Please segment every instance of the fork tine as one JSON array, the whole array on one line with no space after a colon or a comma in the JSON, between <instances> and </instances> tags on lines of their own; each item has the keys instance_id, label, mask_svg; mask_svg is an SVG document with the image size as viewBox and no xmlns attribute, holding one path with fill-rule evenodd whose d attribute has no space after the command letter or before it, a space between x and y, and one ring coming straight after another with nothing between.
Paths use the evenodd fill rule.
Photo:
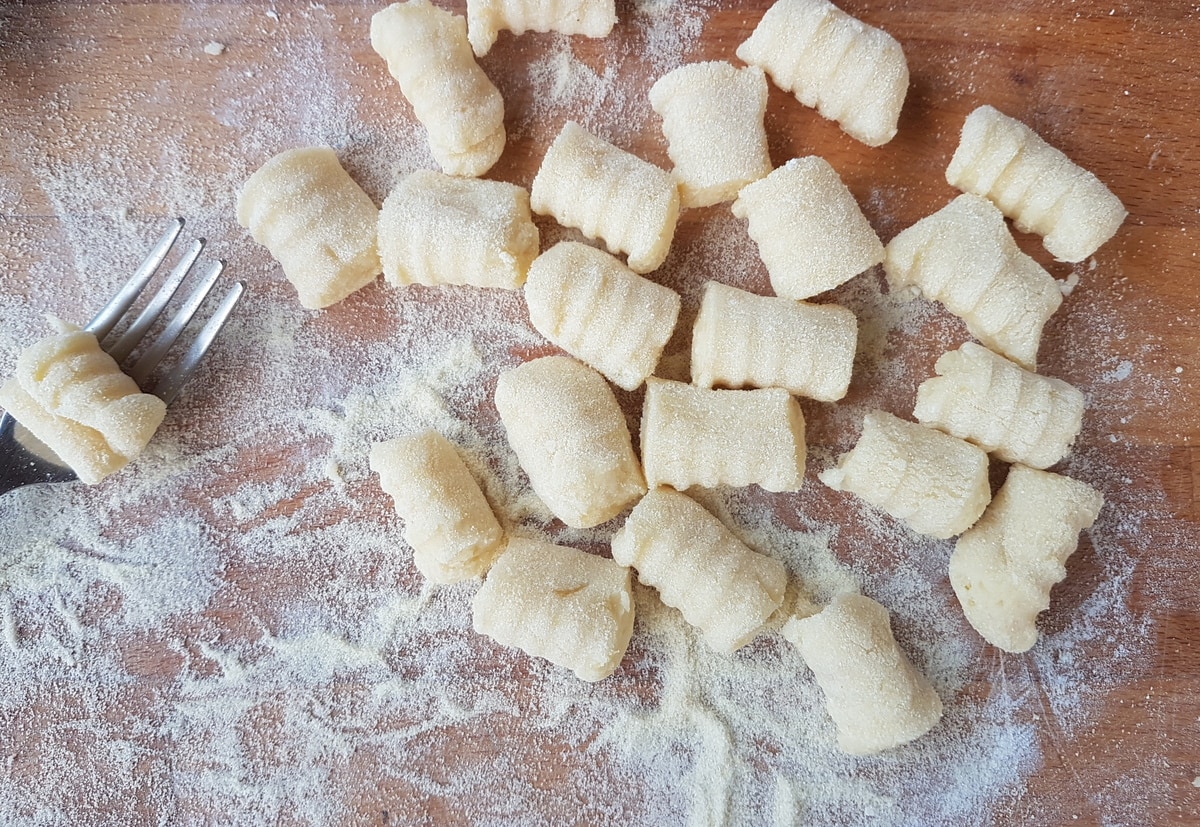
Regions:
<instances>
[{"instance_id":1,"label":"fork tine","mask_svg":"<svg viewBox=\"0 0 1200 827\"><path fill-rule=\"evenodd\" d=\"M191 270L203 249L206 239L200 238L195 241L181 259L153 297L133 323L107 351L118 364L122 363L132 352L178 289L183 280Z\"/></svg>"},{"instance_id":2,"label":"fork tine","mask_svg":"<svg viewBox=\"0 0 1200 827\"><path fill-rule=\"evenodd\" d=\"M135 362L129 374L139 386L144 388L146 382L198 309L212 289L225 266L225 261L219 260L212 264L199 285L187 296L182 305L144 354Z\"/></svg>"},{"instance_id":3,"label":"fork tine","mask_svg":"<svg viewBox=\"0 0 1200 827\"><path fill-rule=\"evenodd\" d=\"M129 280L84 329L103 339L132 304L165 258L181 231L185 223L183 218L176 218L171 223L134 274Z\"/></svg>"},{"instance_id":4,"label":"fork tine","mask_svg":"<svg viewBox=\"0 0 1200 827\"><path fill-rule=\"evenodd\" d=\"M225 324L241 297L244 290L244 284L237 282L226 294L218 307L202 328L174 369L154 388L154 393L169 405L173 402L183 387L189 380L209 348Z\"/></svg>"}]
</instances>

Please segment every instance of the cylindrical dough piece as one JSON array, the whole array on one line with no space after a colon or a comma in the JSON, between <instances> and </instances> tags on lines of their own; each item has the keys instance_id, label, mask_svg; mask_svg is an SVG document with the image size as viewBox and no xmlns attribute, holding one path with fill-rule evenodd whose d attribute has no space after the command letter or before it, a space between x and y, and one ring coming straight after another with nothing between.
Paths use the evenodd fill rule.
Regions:
<instances>
[{"instance_id":1,"label":"cylindrical dough piece","mask_svg":"<svg viewBox=\"0 0 1200 827\"><path fill-rule=\"evenodd\" d=\"M467 20L470 42L476 55L481 57L489 51L501 30L508 30L519 36L527 31L542 32L552 31L568 35L582 35L593 38L607 37L617 21L615 0L467 0Z\"/></svg>"},{"instance_id":2,"label":"cylindrical dough piece","mask_svg":"<svg viewBox=\"0 0 1200 827\"><path fill-rule=\"evenodd\" d=\"M744 486L755 484L771 492L800 490L806 462L805 423L798 403L785 389L773 388L750 390L712 390L650 376L648 380L641 427L641 447L646 478L650 486L665 484L682 491L694 485L710 487L719 485Z\"/></svg>"},{"instance_id":3,"label":"cylindrical dough piece","mask_svg":"<svg viewBox=\"0 0 1200 827\"><path fill-rule=\"evenodd\" d=\"M758 67L737 68L724 60L685 65L663 76L649 90L650 104L663 119L663 132L668 141L668 153L675 166L673 174L678 182L683 207L702 207L734 199L742 187L769 174L771 167L764 122L768 91L764 72Z\"/></svg>"},{"instance_id":4,"label":"cylindrical dough piece","mask_svg":"<svg viewBox=\"0 0 1200 827\"><path fill-rule=\"evenodd\" d=\"M567 356L549 356L527 362L500 375L494 399L510 443L535 492L552 512L567 525L580 529L594 526L615 517L628 503L645 493L646 487L624 416L611 389L599 373Z\"/></svg>"},{"instance_id":5,"label":"cylindrical dough piece","mask_svg":"<svg viewBox=\"0 0 1200 827\"><path fill-rule=\"evenodd\" d=\"M1065 154L1050 145L1025 124L986 105L973 110L964 123L958 147L946 171L946 181L964 191L989 198L1021 231L1042 234L1045 248L1060 261L1082 262L1113 236L1128 213L1119 199L1092 173L1073 163Z\"/></svg>"},{"instance_id":6,"label":"cylindrical dough piece","mask_svg":"<svg viewBox=\"0 0 1200 827\"><path fill-rule=\"evenodd\" d=\"M414 553L414 562L419 571L432 582L446 584L483 576L501 549L503 532L482 491L452 444L433 430L378 443L370 448L370 468L380 476L380 485L394 500L397 514L405 520L404 536Z\"/></svg>"},{"instance_id":7,"label":"cylindrical dough piece","mask_svg":"<svg viewBox=\"0 0 1200 827\"><path fill-rule=\"evenodd\" d=\"M1053 465L1067 454L1081 427L1085 401L1081 392L1062 380L1033 373L975 343L966 342L957 350L944 353L934 366L938 376L926 380L919 386L914 416L918 421L975 444L1006 462L1015 462L1041 469Z\"/></svg>"},{"instance_id":8,"label":"cylindrical dough piece","mask_svg":"<svg viewBox=\"0 0 1200 827\"><path fill-rule=\"evenodd\" d=\"M782 602L787 580L785 567L778 561L752 550L735 537L718 519L689 497L666 486L651 490L635 507L612 541L613 560L636 569L640 581L657 589L664 604L680 610L687 622L699 629L708 645L721 652L732 652L750 642Z\"/></svg>"},{"instance_id":9,"label":"cylindrical dough piece","mask_svg":"<svg viewBox=\"0 0 1200 827\"><path fill-rule=\"evenodd\" d=\"M919 738L935 726L942 716L942 702L926 677L917 670L893 638L887 610L876 601L861 595L840 595L816 615L791 619L784 627L781 634L798 648L825 695L827 711L837 727L839 747L846 753L858 755L876 754Z\"/></svg>"},{"instance_id":10,"label":"cylindrical dough piece","mask_svg":"<svg viewBox=\"0 0 1200 827\"><path fill-rule=\"evenodd\" d=\"M805 106L815 106L822 116L836 121L849 135L871 146L881 146L896 134L899 115L907 92L909 72L901 46L892 36L843 12L827 0L778 0L764 15L751 36L738 47L736 55L745 62L762 67L782 90L792 92Z\"/></svg>"},{"instance_id":11,"label":"cylindrical dough piece","mask_svg":"<svg viewBox=\"0 0 1200 827\"><path fill-rule=\"evenodd\" d=\"M659 267L667 256L674 234L680 206L678 187L669 173L591 134L574 122L567 122L547 151L531 188L531 204L535 212L553 217L562 225L579 229L587 238L603 240L611 254L626 253L629 268L639 273L647 273Z\"/></svg>"},{"instance_id":12,"label":"cylindrical dough piece","mask_svg":"<svg viewBox=\"0 0 1200 827\"><path fill-rule=\"evenodd\" d=\"M805 299L833 288L884 260L884 248L849 190L829 163L816 155L791 160L762 179L743 187L732 207L735 217L748 219L748 233L756 243L776 294L784 298Z\"/></svg>"},{"instance_id":13,"label":"cylindrical dough piece","mask_svg":"<svg viewBox=\"0 0 1200 827\"><path fill-rule=\"evenodd\" d=\"M857 343L857 320L852 311L837 305L819 305L779 298L759 296L716 282L707 282L692 337L691 364L693 382L700 387L781 387L797 395L830 402L844 397L849 385Z\"/></svg>"},{"instance_id":14,"label":"cylindrical dough piece","mask_svg":"<svg viewBox=\"0 0 1200 827\"><path fill-rule=\"evenodd\" d=\"M860 438L853 449L841 457L838 466L821 472L818 478L834 490L849 491L874 506L903 521L915 531L940 539L960 534L976 522L990 500L987 455L983 450L962 440L916 423L906 422L882 410L866 414Z\"/></svg>"},{"instance_id":15,"label":"cylindrical dough piece","mask_svg":"<svg viewBox=\"0 0 1200 827\"><path fill-rule=\"evenodd\" d=\"M999 210L983 198L968 194L955 198L950 204L901 232L887 245L884 265L889 284L896 288L913 286L929 299L941 302L951 312L963 319L973 336L992 349L1033 370L1043 327L1062 302L1062 294L1052 276L1016 245Z\"/></svg>"},{"instance_id":16,"label":"cylindrical dough piece","mask_svg":"<svg viewBox=\"0 0 1200 827\"><path fill-rule=\"evenodd\" d=\"M472 601L473 629L506 646L514 647L573 671L581 680L597 682L613 673L623 657L631 637L635 613L629 570L613 561L572 548L516 537L512 538Z\"/></svg>"},{"instance_id":17,"label":"cylindrical dough piece","mask_svg":"<svg viewBox=\"0 0 1200 827\"><path fill-rule=\"evenodd\" d=\"M99 432L68 419L49 412L24 390L16 379L9 379L0 386L0 406L51 450L62 462L66 463L85 484L96 484L128 464L129 459L112 450Z\"/></svg>"},{"instance_id":18,"label":"cylindrical dough piece","mask_svg":"<svg viewBox=\"0 0 1200 827\"><path fill-rule=\"evenodd\" d=\"M561 242L537 258L530 269L525 291L531 322L542 335L597 370L626 391L638 388L654 370L662 352L674 329L680 307L680 295L637 274L608 253L577 242Z\"/></svg>"},{"instance_id":19,"label":"cylindrical dough piece","mask_svg":"<svg viewBox=\"0 0 1200 827\"><path fill-rule=\"evenodd\" d=\"M529 266L539 251L539 232L532 220L527 190L505 182L449 176L432 170L418 170L405 177L386 198L379 213L378 230L379 253L385 278L393 285L422 284L453 284L510 289L517 289L524 283Z\"/></svg>"},{"instance_id":20,"label":"cylindrical dough piece","mask_svg":"<svg viewBox=\"0 0 1200 827\"><path fill-rule=\"evenodd\" d=\"M240 224L249 229L256 241L267 247L299 294L300 303L307 309L318 309L334 304L372 281L381 270L376 243L377 207L342 167L332 149L316 147L288 150L271 158L247 180L238 198L237 217Z\"/></svg>"},{"instance_id":21,"label":"cylindrical dough piece","mask_svg":"<svg viewBox=\"0 0 1200 827\"><path fill-rule=\"evenodd\" d=\"M1049 472L1013 465L1003 486L979 522L957 540L949 565L949 578L969 623L990 643L1008 652L1019 653L1029 650L1037 642L1036 616L1049 607L1051 587L1066 577L1065 562L1077 547L1079 533L1093 524L1104 502L1100 493L1085 483Z\"/></svg>"},{"instance_id":22,"label":"cylindrical dough piece","mask_svg":"<svg viewBox=\"0 0 1200 827\"><path fill-rule=\"evenodd\" d=\"M480 176L490 169L502 153L506 138L503 124L504 106L500 93L476 62L468 40L466 19L434 6L426 0L409 0L404 3L395 3L373 15L370 30L371 47L384 59L419 121L426 129L432 154L443 171L451 175Z\"/></svg>"}]
</instances>

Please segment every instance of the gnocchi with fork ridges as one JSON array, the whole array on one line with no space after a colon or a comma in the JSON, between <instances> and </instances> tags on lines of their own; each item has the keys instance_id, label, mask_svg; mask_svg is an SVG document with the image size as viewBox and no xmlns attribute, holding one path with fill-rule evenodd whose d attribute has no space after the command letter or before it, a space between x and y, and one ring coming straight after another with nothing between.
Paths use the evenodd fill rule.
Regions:
<instances>
[{"instance_id":1,"label":"gnocchi with fork ridges","mask_svg":"<svg viewBox=\"0 0 1200 827\"><path fill-rule=\"evenodd\" d=\"M517 36L529 31L540 32L556 32L567 35L582 35L593 38L607 37L617 21L615 0L467 0L467 16L468 36L475 54L480 57L488 53L501 30L508 30Z\"/></svg>"}]
</instances>

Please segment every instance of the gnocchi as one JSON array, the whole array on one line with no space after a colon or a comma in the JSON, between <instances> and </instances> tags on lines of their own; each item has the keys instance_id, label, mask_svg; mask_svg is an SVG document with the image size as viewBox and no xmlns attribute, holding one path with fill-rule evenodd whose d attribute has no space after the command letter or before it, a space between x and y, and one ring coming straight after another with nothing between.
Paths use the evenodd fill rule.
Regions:
<instances>
[{"instance_id":1,"label":"gnocchi","mask_svg":"<svg viewBox=\"0 0 1200 827\"><path fill-rule=\"evenodd\" d=\"M615 0L467 0L467 18L468 36L475 54L481 57L488 53L501 30L508 30L518 35L527 31L544 32L552 31L568 35L582 35L593 38L607 37L617 20Z\"/></svg>"},{"instance_id":2,"label":"gnocchi","mask_svg":"<svg viewBox=\"0 0 1200 827\"><path fill-rule=\"evenodd\" d=\"M915 531L939 539L952 537L963 532L979 519L990 499L987 455L983 450L962 440L916 423L907 422L883 411L872 411L865 416L861 436L853 449L841 457L839 464L820 473L820 480L834 490L850 492L905 523Z\"/></svg>"},{"instance_id":3,"label":"gnocchi","mask_svg":"<svg viewBox=\"0 0 1200 827\"><path fill-rule=\"evenodd\" d=\"M946 182L966 192L989 198L1021 231L1041 234L1045 248L1059 261L1077 262L1087 258L1114 235L1128 213L1119 199L1092 173L1075 164L1020 121L985 105L974 110L966 119L957 148L946 171Z\"/></svg>"},{"instance_id":4,"label":"gnocchi","mask_svg":"<svg viewBox=\"0 0 1200 827\"><path fill-rule=\"evenodd\" d=\"M0 387L0 405L48 447L87 484L95 484L124 466L144 449L165 417L166 404L156 396L141 392L134 380L127 376L109 354L102 350L94 334L60 323L57 332L33 344L18 356L14 377Z\"/></svg>"},{"instance_id":5,"label":"gnocchi","mask_svg":"<svg viewBox=\"0 0 1200 827\"><path fill-rule=\"evenodd\" d=\"M798 403L785 389L773 388L750 390L712 390L650 376L647 383L641 427L641 449L646 478L650 487L665 484L682 491L694 485L710 487L719 485L744 486L755 484L771 492L796 491L802 487L806 459L805 422Z\"/></svg>"},{"instance_id":6,"label":"gnocchi","mask_svg":"<svg viewBox=\"0 0 1200 827\"><path fill-rule=\"evenodd\" d=\"M653 372L676 323L680 308L680 295L637 274L609 254L578 242L561 242L535 259L524 290L532 324L543 336L592 367L625 390L635 390Z\"/></svg>"},{"instance_id":7,"label":"gnocchi","mask_svg":"<svg viewBox=\"0 0 1200 827\"><path fill-rule=\"evenodd\" d=\"M779 298L759 296L716 282L707 282L693 331L691 358L693 383L701 387L781 387L792 393L823 401L834 401L843 397L848 389L857 343L857 321L853 312L837 305L819 305Z\"/></svg>"},{"instance_id":8,"label":"gnocchi","mask_svg":"<svg viewBox=\"0 0 1200 827\"><path fill-rule=\"evenodd\" d=\"M717 651L730 653L750 642L782 602L788 576L781 562L754 551L737 539L718 519L693 500L669 487L654 488L638 503L611 542L614 561L635 568L640 581L657 589L664 604L680 610L687 622L700 630L707 644Z\"/></svg>"},{"instance_id":9,"label":"gnocchi","mask_svg":"<svg viewBox=\"0 0 1200 827\"><path fill-rule=\"evenodd\" d=\"M611 389L599 373L567 356L550 356L527 362L500 375L495 392L495 403L510 443L535 492L555 516L571 527L588 528L609 520L646 491L644 477L636 457L625 418Z\"/></svg>"},{"instance_id":10,"label":"gnocchi","mask_svg":"<svg viewBox=\"0 0 1200 827\"><path fill-rule=\"evenodd\" d=\"M977 344L968 341L957 350L942 354L935 366L936 375L919 385L914 416L918 421L975 444L1006 462L1015 462L1041 469L1052 466L1067 454L1081 427L1085 400L1081 392L1064 381L1030 372Z\"/></svg>"},{"instance_id":11,"label":"gnocchi","mask_svg":"<svg viewBox=\"0 0 1200 827\"><path fill-rule=\"evenodd\" d=\"M1013 464L1002 487L977 525L959 537L949 563L950 581L969 622L990 643L1010 653L1027 652L1037 642L1036 616L1048 607L1052 586L1066 578L1065 561L1076 549L1080 532L1094 523L1103 505L1103 496L1086 483L1045 471Z\"/></svg>"},{"instance_id":12,"label":"gnocchi","mask_svg":"<svg viewBox=\"0 0 1200 827\"><path fill-rule=\"evenodd\" d=\"M532 220L527 190L505 182L456 177L429 170L417 170L403 179L385 199L378 218L378 246L384 276L390 284L401 286L416 283L425 285L454 284L488 288L518 289L524 283L529 267L539 251L539 232Z\"/></svg>"},{"instance_id":13,"label":"gnocchi","mask_svg":"<svg viewBox=\"0 0 1200 827\"><path fill-rule=\"evenodd\" d=\"M798 648L825 695L826 709L836 725L839 749L853 755L872 755L920 738L940 721L943 709L940 698L927 678L914 666L892 635L888 611L876 601L862 595L840 595L816 615L788 620L781 634Z\"/></svg>"},{"instance_id":14,"label":"gnocchi","mask_svg":"<svg viewBox=\"0 0 1200 827\"><path fill-rule=\"evenodd\" d=\"M369 39L373 48L387 63L389 71L399 84L403 95L412 105L415 116L426 129L431 152L444 173L473 177L486 173L502 154L506 141L503 100L498 90L477 63L468 40L467 21L424 0L410 0L404 3L394 3L372 16Z\"/></svg>"},{"instance_id":15,"label":"gnocchi","mask_svg":"<svg viewBox=\"0 0 1200 827\"><path fill-rule=\"evenodd\" d=\"M323 147L291 149L272 157L248 179L238 197L237 212L238 223L249 229L255 240L267 247L297 291L302 307L317 310L335 304L375 279L381 270L376 241L377 207L342 167L332 149Z\"/></svg>"},{"instance_id":16,"label":"gnocchi","mask_svg":"<svg viewBox=\"0 0 1200 827\"><path fill-rule=\"evenodd\" d=\"M870 146L882 146L894 137L909 82L907 62L900 44L890 35L843 12L827 0L779 0L769 8L750 37L738 47L736 54L743 62L762 67L782 90L792 92L805 106L816 107L823 117L836 121L849 135Z\"/></svg>"},{"instance_id":17,"label":"gnocchi","mask_svg":"<svg viewBox=\"0 0 1200 827\"><path fill-rule=\"evenodd\" d=\"M884 248L849 190L829 163L816 155L791 160L762 179L743 187L732 207L734 216L748 220L748 233L757 245L777 296L800 301L833 288L884 260Z\"/></svg>"},{"instance_id":18,"label":"gnocchi","mask_svg":"<svg viewBox=\"0 0 1200 827\"><path fill-rule=\"evenodd\" d=\"M595 682L611 675L620 664L631 637L635 612L629 570L610 560L572 548L516 537L510 539L506 548L472 602L473 628L504 646L511 646L570 670L583 681Z\"/></svg>"},{"instance_id":19,"label":"gnocchi","mask_svg":"<svg viewBox=\"0 0 1200 827\"><path fill-rule=\"evenodd\" d=\"M379 475L381 488L393 498L397 514L405 520L404 537L413 550L414 563L423 576L434 583L447 584L482 576L502 549L503 531L482 491L453 445L444 437L432 430L372 445L369 458L370 469Z\"/></svg>"},{"instance_id":20,"label":"gnocchi","mask_svg":"<svg viewBox=\"0 0 1200 827\"><path fill-rule=\"evenodd\" d=\"M716 61L682 66L659 79L648 92L651 106L662 118L663 132L668 142L668 153L675 166L673 174L679 185L681 201L684 207L703 207L734 199L742 187L769 174L771 170L764 121L768 92L765 76L759 67L736 68L728 62Z\"/></svg>"},{"instance_id":21,"label":"gnocchi","mask_svg":"<svg viewBox=\"0 0 1200 827\"><path fill-rule=\"evenodd\" d=\"M945 207L903 231L887 245L884 266L889 284L895 289L914 287L928 299L941 302L950 312L965 320L968 330L986 346L1033 370L1044 324L1062 303L1062 294L1052 276L1018 248L999 211L985 199L969 194L957 197Z\"/></svg>"},{"instance_id":22,"label":"gnocchi","mask_svg":"<svg viewBox=\"0 0 1200 827\"><path fill-rule=\"evenodd\" d=\"M591 134L574 122L567 122L546 153L531 187L532 209L539 214L549 215L565 226L577 228L589 239L602 239L612 254L626 253L629 267L637 273L646 273L658 268L666 258L673 238L680 208L679 189L669 173Z\"/></svg>"}]
</instances>

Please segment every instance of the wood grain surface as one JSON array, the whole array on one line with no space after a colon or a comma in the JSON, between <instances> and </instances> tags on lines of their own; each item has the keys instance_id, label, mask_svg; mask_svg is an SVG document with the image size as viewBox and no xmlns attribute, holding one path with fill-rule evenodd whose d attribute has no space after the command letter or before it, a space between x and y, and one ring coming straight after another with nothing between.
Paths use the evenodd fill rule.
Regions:
<instances>
[{"instance_id":1,"label":"wood grain surface","mask_svg":"<svg viewBox=\"0 0 1200 827\"><path fill-rule=\"evenodd\" d=\"M1030 659L983 647L968 695L985 697L1008 679L1035 687L1016 715L1039 734L1041 761L997 800L982 800L974 824L1112 824L1137 811L1147 824L1200 825L1200 410L1197 406L1200 200L1200 11L1182 0L842 0L843 9L892 33L905 47L912 79L897 138L878 150L859 144L772 86L767 123L772 162L819 152L840 172L884 241L954 197L942 176L966 113L986 102L1022 120L1108 184L1131 213L1119 233L1090 260L1074 267L1052 261L1035 237L1019 236L1021 246L1060 279L1077 276L1080 283L1047 328L1040 369L1090 389L1085 427L1076 450L1096 461L1083 473L1106 476L1110 507L1139 519L1129 544L1128 610L1148 626L1131 675L1067 727L1038 696ZM379 170L377 150L395 124L413 116L366 39L372 4L328 1L322 4L146 1L100 3L0 2L0 296L26 297L48 312L75 318L81 295L92 304L120 280L98 266L70 226L115 227L114 209L131 207L140 236L191 201L227 217L200 228L215 249L234 248L234 269L251 291L282 298L288 290L274 266L233 222L230 157L243 157L238 176L290 145L311 113L303 92L306 73L337 75L360 134L346 133L338 154L378 203L398 169ZM537 121L540 103L525 80L527 68L558 41L551 35L504 35L480 63L504 93L510 138L491 177L527 186L566 115ZM369 762L359 767L352 758L335 776L374 779L347 787L350 819L361 823L448 823L464 820L463 811ZM491 760L493 749L524 750L554 755L525 781L551 798L582 757L546 732L514 722L484 741L465 736L441 758L447 769ZM624 96L641 98L658 74L622 0L618 29L608 41L570 40L576 58L600 72L616 71ZM703 2L703 30L682 55L685 60L730 59L769 4L764 0ZM17 786L38 784L37 761L3 757L34 755L44 735L34 711L0 714L0 780ZM1073 623L1073 613L1108 577L1085 539L1040 626L1052 632ZM658 119L641 107L611 105L621 146L669 169ZM904 375L928 374L939 353L963 339L963 329L942 314L909 338ZM320 320L345 337L371 338L377 284ZM265 479L322 460L285 445L275 453L260 447L231 465ZM153 823L164 815L154 795L95 796L95 824L121 812L128 822ZM151 642L117 640L129 663L144 659L143 690L160 691L176 666ZM312 572L262 572L232 558L224 575L241 590L287 590ZM873 388L857 377L846 404L872 399L898 413L910 412L916 387ZM826 409L805 403L811 439L843 451L854 439ZM721 206L683 213L676 249L696 249ZM580 815L544 802L521 817L559 824L605 822L597 810ZM233 637L256 635L252 614L232 606L206 612ZM96 166L95 182L80 178L77 201L44 181L86 161ZM165 823L225 823L237 815L183 809L168 812ZM250 139L240 124L250 116L277 124L278 146ZM288 42L318 41L327 64L294 64ZM381 494L365 481L350 491L379 516L390 507ZM312 491L306 488L269 507L273 517L298 513ZM852 557L863 532L849 526L838 538L837 554ZM288 23L299 6L320 10L320 26ZM521 696L518 668L497 679L501 690ZM766 291L765 273L754 263L744 284ZM219 412L221 386L210 380L200 391ZM236 484L218 475L208 493L217 498ZM263 743L263 762L294 760ZM227 46L219 57L203 54L206 38ZM309 823L300 810L279 816L276 823ZM38 705L55 706L55 687L44 687ZM122 191L97 192L96 181L125 183ZM837 499L805 500L827 515ZM340 519L330 513L311 518L313 529ZM231 368L223 382L252 381ZM1123 797L1142 801L1133 811L1117 805ZM622 403L634 411L641 397L622 395ZM154 183L173 169L171 190ZM45 284L46 272L62 273L58 286ZM647 812L631 802L629 821ZM651 690L621 684L632 696ZM1134 370L1132 392L1120 384ZM861 812L838 817L857 824Z\"/></svg>"}]
</instances>

